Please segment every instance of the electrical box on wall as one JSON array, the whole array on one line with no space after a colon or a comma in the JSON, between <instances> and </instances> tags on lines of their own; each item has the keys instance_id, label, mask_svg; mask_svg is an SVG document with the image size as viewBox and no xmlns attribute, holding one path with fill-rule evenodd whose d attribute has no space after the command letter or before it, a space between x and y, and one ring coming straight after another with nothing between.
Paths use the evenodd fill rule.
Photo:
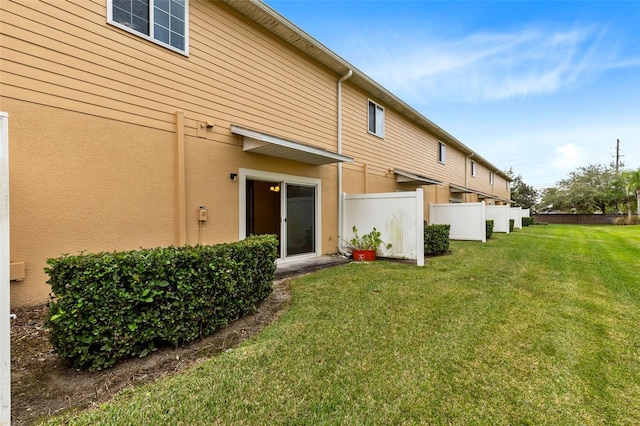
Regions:
<instances>
[{"instance_id":1,"label":"electrical box on wall","mask_svg":"<svg viewBox=\"0 0 640 426\"><path fill-rule=\"evenodd\" d=\"M23 262L10 262L10 280L13 281L21 281L25 279L25 263Z\"/></svg>"},{"instance_id":2,"label":"electrical box on wall","mask_svg":"<svg viewBox=\"0 0 640 426\"><path fill-rule=\"evenodd\" d=\"M207 221L208 217L208 214L205 206L200 206L199 210L198 211L198 220L201 222Z\"/></svg>"}]
</instances>

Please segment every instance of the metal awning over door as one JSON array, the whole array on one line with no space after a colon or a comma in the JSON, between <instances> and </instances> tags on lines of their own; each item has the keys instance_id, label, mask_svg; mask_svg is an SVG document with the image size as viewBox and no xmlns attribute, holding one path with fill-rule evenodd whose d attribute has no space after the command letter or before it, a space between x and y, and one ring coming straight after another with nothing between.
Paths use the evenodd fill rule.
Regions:
<instances>
[{"instance_id":1,"label":"metal awning over door","mask_svg":"<svg viewBox=\"0 0 640 426\"><path fill-rule=\"evenodd\" d=\"M243 151L261 154L305 163L315 165L320 165L343 162L354 162L353 158L323 149L285 139L279 137L233 125L231 125L231 132L238 135L243 136Z\"/></svg>"},{"instance_id":2,"label":"metal awning over door","mask_svg":"<svg viewBox=\"0 0 640 426\"><path fill-rule=\"evenodd\" d=\"M445 182L440 181L413 173L398 169L394 169L394 174L396 175L396 179L397 183L405 183L417 185L441 185Z\"/></svg>"},{"instance_id":3,"label":"metal awning over door","mask_svg":"<svg viewBox=\"0 0 640 426\"><path fill-rule=\"evenodd\" d=\"M450 192L455 193L470 193L477 194L479 199L492 199L508 203L514 203L511 200L501 197L495 195L491 195L483 192L471 189L465 187L452 184L449 184Z\"/></svg>"}]
</instances>

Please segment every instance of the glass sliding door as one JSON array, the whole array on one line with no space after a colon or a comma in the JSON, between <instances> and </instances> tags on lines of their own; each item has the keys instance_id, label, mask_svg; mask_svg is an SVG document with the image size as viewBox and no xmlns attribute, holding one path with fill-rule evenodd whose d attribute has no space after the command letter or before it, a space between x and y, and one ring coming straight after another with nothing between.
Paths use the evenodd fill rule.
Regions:
<instances>
[{"instance_id":1,"label":"glass sliding door","mask_svg":"<svg viewBox=\"0 0 640 426\"><path fill-rule=\"evenodd\" d=\"M250 235L275 234L279 242L278 259L282 261L320 255L322 251L321 229L322 207L321 197L322 191L322 180L315 178L240 168L238 176L240 185L239 198L240 203L239 216L239 238L243 239Z\"/></svg>"},{"instance_id":2,"label":"glass sliding door","mask_svg":"<svg viewBox=\"0 0 640 426\"><path fill-rule=\"evenodd\" d=\"M313 253L316 251L316 243L315 239L316 235L316 187L303 185L291 184L286 183L285 186L285 228L286 238L285 257L302 254Z\"/></svg>"}]
</instances>

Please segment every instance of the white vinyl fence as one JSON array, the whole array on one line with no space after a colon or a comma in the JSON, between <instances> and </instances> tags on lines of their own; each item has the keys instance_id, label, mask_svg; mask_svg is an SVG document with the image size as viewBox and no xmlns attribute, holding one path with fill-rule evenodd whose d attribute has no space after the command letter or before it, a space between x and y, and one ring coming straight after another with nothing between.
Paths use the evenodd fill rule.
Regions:
<instances>
[{"instance_id":1,"label":"white vinyl fence","mask_svg":"<svg viewBox=\"0 0 640 426\"><path fill-rule=\"evenodd\" d=\"M486 220L494 220L494 226L493 231L503 233L509 233L509 228L510 208L507 204L503 206L486 206L485 209Z\"/></svg>"},{"instance_id":2,"label":"white vinyl fence","mask_svg":"<svg viewBox=\"0 0 640 426\"><path fill-rule=\"evenodd\" d=\"M523 218L527 217L527 218L531 217L530 214L530 209L522 209L522 212L521 217Z\"/></svg>"},{"instance_id":3,"label":"white vinyl fence","mask_svg":"<svg viewBox=\"0 0 640 426\"><path fill-rule=\"evenodd\" d=\"M429 212L429 224L451 224L450 239L455 240L473 240L486 242L485 202L477 203L464 203L436 204L430 203Z\"/></svg>"},{"instance_id":4,"label":"white vinyl fence","mask_svg":"<svg viewBox=\"0 0 640 426\"><path fill-rule=\"evenodd\" d=\"M521 229L522 229L522 208L520 207L511 207L510 210L510 219L514 219L514 228Z\"/></svg>"},{"instance_id":5,"label":"white vinyl fence","mask_svg":"<svg viewBox=\"0 0 640 426\"><path fill-rule=\"evenodd\" d=\"M420 187L414 192L403 192L343 195L344 214L343 219L343 228L340 232L340 238L345 241L353 237L352 227L356 226L360 236L369 232L375 227L381 234L381 238L385 244L392 244L391 249L380 247L381 254L385 257L408 259L416 259L418 266L424 266L424 215L423 211L424 199L423 191Z\"/></svg>"}]
</instances>

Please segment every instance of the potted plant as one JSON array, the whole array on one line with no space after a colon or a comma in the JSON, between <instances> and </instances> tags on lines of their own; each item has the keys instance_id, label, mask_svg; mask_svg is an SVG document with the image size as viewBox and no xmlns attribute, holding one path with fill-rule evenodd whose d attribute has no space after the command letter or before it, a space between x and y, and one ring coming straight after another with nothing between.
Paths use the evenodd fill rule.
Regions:
<instances>
[{"instance_id":1,"label":"potted plant","mask_svg":"<svg viewBox=\"0 0 640 426\"><path fill-rule=\"evenodd\" d=\"M372 231L359 237L357 227L353 226L352 230L354 235L350 240L345 241L347 249L351 251L352 256L355 261L372 261L376 259L376 254L378 249L381 244L387 249L391 248L393 244L385 244L380 237L381 233L374 227Z\"/></svg>"}]
</instances>

